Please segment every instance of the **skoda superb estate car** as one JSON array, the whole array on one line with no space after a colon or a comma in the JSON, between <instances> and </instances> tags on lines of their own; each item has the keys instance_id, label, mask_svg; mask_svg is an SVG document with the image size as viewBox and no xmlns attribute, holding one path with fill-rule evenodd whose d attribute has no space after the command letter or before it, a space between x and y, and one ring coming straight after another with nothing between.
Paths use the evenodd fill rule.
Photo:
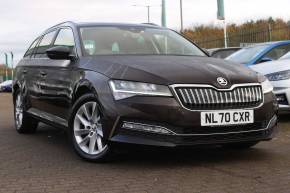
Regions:
<instances>
[{"instance_id":1,"label":"skoda superb estate car","mask_svg":"<svg viewBox=\"0 0 290 193\"><path fill-rule=\"evenodd\" d=\"M210 58L200 48L177 33L169 29L147 24L76 23L66 22L49 28L33 42L16 68L16 76L13 83L13 93L16 130L20 133L30 133L35 132L39 122L67 129L74 149L79 156L90 161L104 161L111 153L112 147L117 147L121 143L169 147L214 144L240 148L248 148L263 140L270 140L276 132L277 114L277 104L268 80L263 76L241 65L233 64L227 61Z\"/></svg>"}]
</instances>

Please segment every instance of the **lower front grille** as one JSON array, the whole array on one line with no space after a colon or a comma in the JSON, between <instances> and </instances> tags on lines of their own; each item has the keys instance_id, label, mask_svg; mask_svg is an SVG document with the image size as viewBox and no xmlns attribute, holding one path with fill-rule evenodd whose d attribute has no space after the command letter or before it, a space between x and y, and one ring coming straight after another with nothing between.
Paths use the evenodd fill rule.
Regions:
<instances>
[{"instance_id":1,"label":"lower front grille","mask_svg":"<svg viewBox=\"0 0 290 193\"><path fill-rule=\"evenodd\" d=\"M248 132L244 132L228 134L210 135L190 135L186 136L170 135L162 135L150 133L141 133L130 130L122 130L116 135L120 134L124 134L122 135L137 137L138 139L142 138L149 139L153 141L160 142L158 145L162 145L162 142L168 143L172 143L176 145L192 145L213 144L228 143L232 142L253 141L257 141L270 139L276 127L272 127L267 129Z\"/></svg>"},{"instance_id":2,"label":"lower front grille","mask_svg":"<svg viewBox=\"0 0 290 193\"><path fill-rule=\"evenodd\" d=\"M195 110L225 109L244 108L256 107L260 105L263 101L263 94L262 90L261 85L257 84L255 85L236 86L232 89L217 89L213 87L209 86L200 87L190 86L180 86L174 87L176 92L177 96L184 107L188 109Z\"/></svg>"},{"instance_id":3,"label":"lower front grille","mask_svg":"<svg viewBox=\"0 0 290 193\"><path fill-rule=\"evenodd\" d=\"M270 137L274 130L274 128L269 128L269 129L257 131L241 133L237 133L220 135L197 136L190 136L178 138L180 140L175 140L174 143L184 145L200 144L227 143L232 142L251 141L257 141L267 139Z\"/></svg>"},{"instance_id":4,"label":"lower front grille","mask_svg":"<svg viewBox=\"0 0 290 193\"><path fill-rule=\"evenodd\" d=\"M193 126L183 127L166 123L147 121L141 120L143 121L131 119L129 120L122 120L120 123L119 127L123 128L124 129L132 129L130 130L149 132L148 130L144 129L143 130L124 127L124 123L135 123L138 125L144 125L153 127L166 129L169 133L164 133L159 132L159 133L169 135L211 135L217 133L228 133L237 132L235 133L242 132L250 132L252 131L266 128L269 122L269 121L266 120L262 121L255 121L254 123L243 125L234 125L224 126L206 127L202 127L198 124ZM150 132L153 133L158 133L156 132Z\"/></svg>"}]
</instances>

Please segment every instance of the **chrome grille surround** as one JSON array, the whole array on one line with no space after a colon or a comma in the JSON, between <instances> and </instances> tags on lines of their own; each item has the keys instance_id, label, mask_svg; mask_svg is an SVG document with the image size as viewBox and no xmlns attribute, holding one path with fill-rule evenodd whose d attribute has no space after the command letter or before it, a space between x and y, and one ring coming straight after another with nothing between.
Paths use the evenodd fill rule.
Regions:
<instances>
[{"instance_id":1,"label":"chrome grille surround","mask_svg":"<svg viewBox=\"0 0 290 193\"><path fill-rule=\"evenodd\" d=\"M246 83L244 84L236 84L231 86L231 88L224 89L220 89L215 87L211 85L195 84L175 84L170 86L181 106L188 110L195 111L230 109L259 108L264 102L264 95L262 89L261 84L257 83Z\"/></svg>"}]
</instances>

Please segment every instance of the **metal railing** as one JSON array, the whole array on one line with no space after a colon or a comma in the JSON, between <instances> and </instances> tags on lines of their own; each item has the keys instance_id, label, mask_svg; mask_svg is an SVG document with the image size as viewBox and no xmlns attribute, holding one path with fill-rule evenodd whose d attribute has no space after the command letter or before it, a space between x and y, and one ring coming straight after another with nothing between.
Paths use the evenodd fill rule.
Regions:
<instances>
[{"instance_id":1,"label":"metal railing","mask_svg":"<svg viewBox=\"0 0 290 193\"><path fill-rule=\"evenodd\" d=\"M249 44L265 42L273 41L288 40L290 39L290 26L286 27L277 27L273 28L269 27L263 29L253 30L242 31L228 34L228 46L231 47L235 47L244 46ZM195 41L196 43L203 48L217 48L224 47L224 38L206 38L208 39L196 40Z\"/></svg>"}]
</instances>

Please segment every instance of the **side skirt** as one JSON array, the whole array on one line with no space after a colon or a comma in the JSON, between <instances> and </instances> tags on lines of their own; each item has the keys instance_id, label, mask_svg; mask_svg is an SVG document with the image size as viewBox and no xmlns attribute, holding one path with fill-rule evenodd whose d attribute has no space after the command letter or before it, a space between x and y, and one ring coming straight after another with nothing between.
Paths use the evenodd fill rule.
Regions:
<instances>
[{"instance_id":1,"label":"side skirt","mask_svg":"<svg viewBox=\"0 0 290 193\"><path fill-rule=\"evenodd\" d=\"M53 126L61 128L68 128L68 124L67 120L63 119L59 117L43 111L39 110L35 108L31 108L26 112L29 114L34 117L40 121L50 125Z\"/></svg>"}]
</instances>

